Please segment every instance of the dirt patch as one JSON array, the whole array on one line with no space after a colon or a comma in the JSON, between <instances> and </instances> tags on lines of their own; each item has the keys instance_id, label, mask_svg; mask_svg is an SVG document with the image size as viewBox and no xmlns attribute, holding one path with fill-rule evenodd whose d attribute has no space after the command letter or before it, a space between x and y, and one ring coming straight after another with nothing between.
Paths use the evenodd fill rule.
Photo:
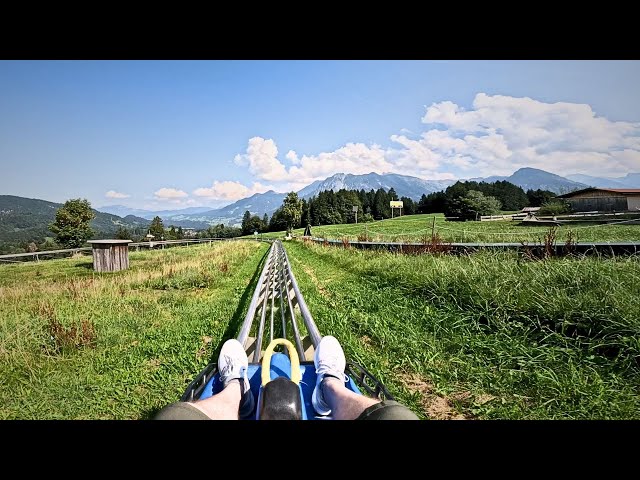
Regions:
<instances>
[{"instance_id":1,"label":"dirt patch","mask_svg":"<svg viewBox=\"0 0 640 480\"><path fill-rule=\"evenodd\" d=\"M472 400L472 395L470 392L466 391L462 391L458 392L455 392L450 395L449 396L450 400L458 401L461 402L466 403Z\"/></svg>"},{"instance_id":2,"label":"dirt patch","mask_svg":"<svg viewBox=\"0 0 640 480\"><path fill-rule=\"evenodd\" d=\"M365 335L364 334L361 338L360 336L360 340L365 347L372 347L373 345L373 341L369 336Z\"/></svg>"},{"instance_id":3,"label":"dirt patch","mask_svg":"<svg viewBox=\"0 0 640 480\"><path fill-rule=\"evenodd\" d=\"M314 271L307 266L306 265L302 265L303 270L311 279L318 289L321 295L326 298L331 296L330 292L320 283L315 275Z\"/></svg>"},{"instance_id":4,"label":"dirt patch","mask_svg":"<svg viewBox=\"0 0 640 480\"><path fill-rule=\"evenodd\" d=\"M400 378L405 385L413 392L418 392L422 399L422 405L425 413L430 419L441 420L463 420L468 418L454 410L449 399L435 394L434 386L428 381L414 374L401 374Z\"/></svg>"},{"instance_id":5,"label":"dirt patch","mask_svg":"<svg viewBox=\"0 0 640 480\"><path fill-rule=\"evenodd\" d=\"M161 359L157 358L153 358L155 359L149 359L146 363L146 367L150 370L155 370L159 368L162 363Z\"/></svg>"},{"instance_id":6,"label":"dirt patch","mask_svg":"<svg viewBox=\"0 0 640 480\"><path fill-rule=\"evenodd\" d=\"M202 344L198 351L196 353L196 359L200 359L201 357L207 353L207 345L211 343L212 341L212 337L208 336L203 336L202 339Z\"/></svg>"},{"instance_id":7,"label":"dirt patch","mask_svg":"<svg viewBox=\"0 0 640 480\"><path fill-rule=\"evenodd\" d=\"M481 394L475 398L475 402L477 405L481 405L486 403L496 398L498 398L497 397L487 394Z\"/></svg>"}]
</instances>

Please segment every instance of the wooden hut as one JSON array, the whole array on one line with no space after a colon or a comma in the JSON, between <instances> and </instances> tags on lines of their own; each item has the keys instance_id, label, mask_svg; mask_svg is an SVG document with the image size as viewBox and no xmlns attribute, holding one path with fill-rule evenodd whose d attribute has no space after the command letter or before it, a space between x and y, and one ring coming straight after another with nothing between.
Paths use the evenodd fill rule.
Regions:
<instances>
[{"instance_id":1,"label":"wooden hut","mask_svg":"<svg viewBox=\"0 0 640 480\"><path fill-rule=\"evenodd\" d=\"M608 212L612 211L621 212L628 211L635 212L640 211L640 189L616 189L594 188L590 188L592 187L557 196L563 198L570 203L574 211L578 212L595 211L601 211Z\"/></svg>"},{"instance_id":2,"label":"wooden hut","mask_svg":"<svg viewBox=\"0 0 640 480\"><path fill-rule=\"evenodd\" d=\"M98 272L113 272L129 268L128 245L132 240L106 239L103 240L97 240L87 241L92 245L93 263L94 270Z\"/></svg>"}]
</instances>

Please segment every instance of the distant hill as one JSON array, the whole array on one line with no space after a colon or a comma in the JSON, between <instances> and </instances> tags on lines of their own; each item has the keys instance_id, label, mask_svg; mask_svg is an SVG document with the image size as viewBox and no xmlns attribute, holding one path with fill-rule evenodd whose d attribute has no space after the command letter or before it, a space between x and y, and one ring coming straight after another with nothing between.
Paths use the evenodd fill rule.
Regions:
<instances>
[{"instance_id":1,"label":"distant hill","mask_svg":"<svg viewBox=\"0 0 640 480\"><path fill-rule=\"evenodd\" d=\"M626 177L622 177L618 180L624 181L626 184L631 185L631 188L640 188L640 172L636 173L630 173L625 176Z\"/></svg>"},{"instance_id":2,"label":"distant hill","mask_svg":"<svg viewBox=\"0 0 640 480\"><path fill-rule=\"evenodd\" d=\"M39 199L33 199L9 195L0 195L0 244L10 244L14 245L24 242L32 242L41 243L45 238L55 236L48 230L48 224L55 220L55 211L63 205ZM146 229L150 222L146 219L130 215L124 218L111 214L100 212L94 209L96 216L91 222L91 226L96 233L93 238L101 238L113 236L120 225L132 231L137 230L139 234Z\"/></svg>"},{"instance_id":3,"label":"distant hill","mask_svg":"<svg viewBox=\"0 0 640 480\"><path fill-rule=\"evenodd\" d=\"M110 206L98 207L97 206L96 210L101 212L119 216L124 218L128 215L138 216L136 217L144 218L152 212L147 210L132 208L121 205L108 205Z\"/></svg>"},{"instance_id":4,"label":"distant hill","mask_svg":"<svg viewBox=\"0 0 640 480\"><path fill-rule=\"evenodd\" d=\"M597 177L579 174L566 175L568 179L586 184L588 186L602 188L640 188L640 173L630 173L623 177Z\"/></svg>"},{"instance_id":5,"label":"distant hill","mask_svg":"<svg viewBox=\"0 0 640 480\"><path fill-rule=\"evenodd\" d=\"M518 170L509 176L498 176L480 177L469 179L475 181L483 181L488 183L505 180L518 186L526 190L530 189L535 190L539 189L544 190L548 190L558 194L562 194L588 187L586 185L543 170L526 167Z\"/></svg>"},{"instance_id":6,"label":"distant hill","mask_svg":"<svg viewBox=\"0 0 640 480\"><path fill-rule=\"evenodd\" d=\"M151 220L156 216L160 216L162 218L182 215L197 214L211 210L211 207L191 207L175 210L168 210L154 211L132 208L121 205L108 205L110 206L97 207L96 210L107 213L123 217L131 215Z\"/></svg>"},{"instance_id":7,"label":"distant hill","mask_svg":"<svg viewBox=\"0 0 640 480\"><path fill-rule=\"evenodd\" d=\"M277 208L281 206L286 194L284 193L278 193L271 190L267 192L255 194L247 198L242 199L219 209L211 210L196 214L171 216L163 220L165 224L174 223L177 225L182 221L193 221L213 225L222 223L228 226L237 225L241 224L243 213L248 210L251 214L263 217L266 212L270 216Z\"/></svg>"}]
</instances>

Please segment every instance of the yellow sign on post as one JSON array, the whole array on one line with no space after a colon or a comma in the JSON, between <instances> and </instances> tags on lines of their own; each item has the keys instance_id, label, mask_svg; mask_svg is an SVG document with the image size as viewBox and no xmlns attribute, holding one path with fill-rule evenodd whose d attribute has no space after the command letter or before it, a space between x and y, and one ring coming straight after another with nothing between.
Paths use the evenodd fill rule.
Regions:
<instances>
[{"instance_id":1,"label":"yellow sign on post","mask_svg":"<svg viewBox=\"0 0 640 480\"><path fill-rule=\"evenodd\" d=\"M390 205L392 214L392 218L394 218L394 209L397 208L401 209L400 211L402 212L403 205L403 201L390 201Z\"/></svg>"}]
</instances>

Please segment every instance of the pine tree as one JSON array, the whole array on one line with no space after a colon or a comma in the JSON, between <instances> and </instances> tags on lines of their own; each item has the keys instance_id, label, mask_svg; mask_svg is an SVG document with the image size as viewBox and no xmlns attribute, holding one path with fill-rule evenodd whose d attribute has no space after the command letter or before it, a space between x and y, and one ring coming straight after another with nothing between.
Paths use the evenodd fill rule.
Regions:
<instances>
[{"instance_id":1,"label":"pine tree","mask_svg":"<svg viewBox=\"0 0 640 480\"><path fill-rule=\"evenodd\" d=\"M390 218L391 212L389 202L389 198L387 192L383 188L379 188L375 193L373 205L373 215L375 219L386 218Z\"/></svg>"},{"instance_id":2,"label":"pine tree","mask_svg":"<svg viewBox=\"0 0 640 480\"><path fill-rule=\"evenodd\" d=\"M400 199L403 203L403 215L412 215L416 213L417 207L416 203L410 198L404 196Z\"/></svg>"},{"instance_id":3,"label":"pine tree","mask_svg":"<svg viewBox=\"0 0 640 480\"><path fill-rule=\"evenodd\" d=\"M241 227L243 235L247 235L251 233L250 231L250 227L249 222L250 224L251 214L249 210L245 211L242 220Z\"/></svg>"},{"instance_id":4,"label":"pine tree","mask_svg":"<svg viewBox=\"0 0 640 480\"><path fill-rule=\"evenodd\" d=\"M165 231L162 219L158 216L155 216L152 221L149 227L149 233L154 236L156 240L160 240L164 235Z\"/></svg>"}]
</instances>

